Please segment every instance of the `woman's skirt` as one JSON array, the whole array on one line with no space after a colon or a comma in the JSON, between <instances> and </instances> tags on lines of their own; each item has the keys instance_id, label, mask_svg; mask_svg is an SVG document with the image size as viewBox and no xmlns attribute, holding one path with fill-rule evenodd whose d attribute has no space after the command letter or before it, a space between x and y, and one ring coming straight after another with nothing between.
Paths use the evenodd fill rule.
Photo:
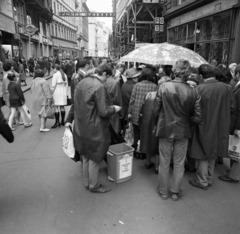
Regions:
<instances>
[{"instance_id":1,"label":"woman's skirt","mask_svg":"<svg viewBox=\"0 0 240 234\"><path fill-rule=\"evenodd\" d=\"M20 99L10 99L10 107L15 108L21 107L22 105L22 103Z\"/></svg>"}]
</instances>

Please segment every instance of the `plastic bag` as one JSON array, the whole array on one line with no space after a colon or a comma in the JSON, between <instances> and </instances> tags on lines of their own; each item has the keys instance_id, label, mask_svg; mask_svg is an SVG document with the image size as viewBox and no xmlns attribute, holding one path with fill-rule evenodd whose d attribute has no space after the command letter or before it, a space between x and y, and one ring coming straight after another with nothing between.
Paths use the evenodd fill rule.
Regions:
<instances>
[{"instance_id":1,"label":"plastic bag","mask_svg":"<svg viewBox=\"0 0 240 234\"><path fill-rule=\"evenodd\" d=\"M127 128L125 132L125 136L124 139L129 146L132 146L134 137L133 130L133 125L131 121L130 120L127 126Z\"/></svg>"},{"instance_id":2,"label":"plastic bag","mask_svg":"<svg viewBox=\"0 0 240 234\"><path fill-rule=\"evenodd\" d=\"M240 138L234 135L230 135L229 138L228 155L229 158L235 161L240 162Z\"/></svg>"},{"instance_id":3,"label":"plastic bag","mask_svg":"<svg viewBox=\"0 0 240 234\"><path fill-rule=\"evenodd\" d=\"M62 140L62 145L64 153L70 158L73 159L75 156L75 150L73 140L73 135L71 129L72 128L66 127Z\"/></svg>"}]
</instances>

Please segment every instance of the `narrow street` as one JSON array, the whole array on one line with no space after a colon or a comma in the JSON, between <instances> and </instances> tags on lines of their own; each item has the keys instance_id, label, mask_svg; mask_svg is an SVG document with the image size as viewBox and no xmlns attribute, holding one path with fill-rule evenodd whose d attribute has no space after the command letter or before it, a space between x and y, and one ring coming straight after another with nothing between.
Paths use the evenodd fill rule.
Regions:
<instances>
[{"instance_id":1,"label":"narrow street","mask_svg":"<svg viewBox=\"0 0 240 234\"><path fill-rule=\"evenodd\" d=\"M133 180L120 184L115 184L107 181L106 164L102 164L100 175L102 183L112 187L112 192L105 194L93 194L86 190L82 183L81 168L81 163L76 163L66 157L62 149L61 144L64 128L59 128L48 133L40 133L38 120L37 116L33 116L33 127L26 129L21 126L17 126L17 130L14 132L15 140L13 144L9 144L1 138L0 145L0 234L73 234L77 233L86 234L143 234L147 233L156 234L209 234L213 233L222 234L238 234L240 230L239 216L240 212L239 200L240 186L219 181L217 177L228 168L229 160L225 160L223 165L217 165L213 186L206 191L189 186L188 181L194 174L186 173L183 183L184 196L178 202L174 202L170 199L163 201L156 192L157 178L152 169L148 170L144 167L145 161L134 160ZM28 90L25 95L27 105L31 110L31 95ZM48 119L47 127L53 126L54 121Z\"/></svg>"}]
</instances>

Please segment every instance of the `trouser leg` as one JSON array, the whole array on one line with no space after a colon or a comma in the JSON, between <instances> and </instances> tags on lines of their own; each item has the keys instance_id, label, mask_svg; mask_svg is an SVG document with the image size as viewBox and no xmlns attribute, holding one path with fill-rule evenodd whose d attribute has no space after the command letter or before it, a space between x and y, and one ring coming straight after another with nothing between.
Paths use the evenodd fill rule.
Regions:
<instances>
[{"instance_id":1,"label":"trouser leg","mask_svg":"<svg viewBox=\"0 0 240 234\"><path fill-rule=\"evenodd\" d=\"M173 166L174 164L173 173L173 181L171 189L171 192L175 193L179 193L182 182L183 177L185 169L185 163L187 148L188 144L188 140L186 139L182 140L176 140L174 141L173 150Z\"/></svg>"},{"instance_id":2,"label":"trouser leg","mask_svg":"<svg viewBox=\"0 0 240 234\"><path fill-rule=\"evenodd\" d=\"M215 161L217 160L213 159L211 160L209 160L208 163L208 184L212 184L214 172L215 166Z\"/></svg>"},{"instance_id":3,"label":"trouser leg","mask_svg":"<svg viewBox=\"0 0 240 234\"><path fill-rule=\"evenodd\" d=\"M208 184L208 160L197 160L196 159L197 163L196 180L198 183L204 186L207 186Z\"/></svg>"},{"instance_id":4,"label":"trouser leg","mask_svg":"<svg viewBox=\"0 0 240 234\"><path fill-rule=\"evenodd\" d=\"M100 163L95 162L91 160L89 160L89 188L91 189L96 188L99 184L98 180L99 174Z\"/></svg>"},{"instance_id":5,"label":"trouser leg","mask_svg":"<svg viewBox=\"0 0 240 234\"><path fill-rule=\"evenodd\" d=\"M87 187L89 186L89 159L84 157L83 155L82 159L83 158L82 166L83 180L84 186Z\"/></svg>"},{"instance_id":6,"label":"trouser leg","mask_svg":"<svg viewBox=\"0 0 240 234\"><path fill-rule=\"evenodd\" d=\"M231 170L230 171L228 175L231 179L238 180L240 180L240 163L238 162L233 161L232 164Z\"/></svg>"},{"instance_id":7,"label":"trouser leg","mask_svg":"<svg viewBox=\"0 0 240 234\"><path fill-rule=\"evenodd\" d=\"M160 156L159 175L158 181L159 185L159 190L161 194L166 195L168 194L168 189L169 171L170 163L172 155L173 140L160 138L159 141L159 152Z\"/></svg>"}]
</instances>

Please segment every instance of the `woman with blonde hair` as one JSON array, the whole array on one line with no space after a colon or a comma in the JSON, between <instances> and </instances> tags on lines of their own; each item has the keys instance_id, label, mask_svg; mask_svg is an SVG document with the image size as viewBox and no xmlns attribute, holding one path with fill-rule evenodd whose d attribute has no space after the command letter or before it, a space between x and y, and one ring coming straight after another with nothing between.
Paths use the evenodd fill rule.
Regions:
<instances>
[{"instance_id":1,"label":"woman with blonde hair","mask_svg":"<svg viewBox=\"0 0 240 234\"><path fill-rule=\"evenodd\" d=\"M60 125L64 126L65 122L65 110L64 106L68 105L67 104L67 97L68 83L66 74L63 72L60 66L61 65L56 64L54 68L54 74L52 80L52 86L51 88L53 93L53 97L55 108L55 123L52 127L52 128L56 128L62 126ZM60 121L60 112L61 114L61 124Z\"/></svg>"}]
</instances>

